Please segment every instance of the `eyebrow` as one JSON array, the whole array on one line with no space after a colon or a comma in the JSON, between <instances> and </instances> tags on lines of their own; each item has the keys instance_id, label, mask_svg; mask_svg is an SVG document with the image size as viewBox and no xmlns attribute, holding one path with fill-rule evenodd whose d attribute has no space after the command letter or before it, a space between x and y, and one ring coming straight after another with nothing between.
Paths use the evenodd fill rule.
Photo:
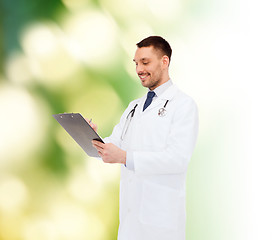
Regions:
<instances>
[{"instance_id":1,"label":"eyebrow","mask_svg":"<svg viewBox=\"0 0 272 240\"><path fill-rule=\"evenodd\" d=\"M141 58L140 61L150 60L149 59L149 58ZM134 62L137 62L135 61L137 60L133 59Z\"/></svg>"}]
</instances>

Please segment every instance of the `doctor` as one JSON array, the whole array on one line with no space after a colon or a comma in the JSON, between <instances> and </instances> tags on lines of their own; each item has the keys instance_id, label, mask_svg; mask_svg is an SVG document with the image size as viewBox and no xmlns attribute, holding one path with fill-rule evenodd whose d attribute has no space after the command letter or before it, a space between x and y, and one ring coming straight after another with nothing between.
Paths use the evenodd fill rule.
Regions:
<instances>
[{"instance_id":1,"label":"doctor","mask_svg":"<svg viewBox=\"0 0 272 240\"><path fill-rule=\"evenodd\" d=\"M198 113L196 103L175 85L169 77L169 65L172 51L168 42L159 36L151 36L138 43L136 52L133 60L136 65L136 71L143 86L149 89L147 95L130 103L121 117L119 124L115 126L111 136L105 139L105 144L95 141L93 143L105 163L121 163L119 228L118 235L118 240L148 240L152 239L161 240L185 240L185 182L187 167L196 143L198 128ZM96 129L95 125L90 125Z\"/></svg>"}]
</instances>

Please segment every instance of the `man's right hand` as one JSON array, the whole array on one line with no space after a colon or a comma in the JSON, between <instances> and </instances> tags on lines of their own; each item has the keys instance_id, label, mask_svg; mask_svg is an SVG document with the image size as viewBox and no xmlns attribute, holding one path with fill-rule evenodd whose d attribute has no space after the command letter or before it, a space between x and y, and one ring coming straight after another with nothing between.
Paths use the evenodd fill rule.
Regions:
<instances>
[{"instance_id":1,"label":"man's right hand","mask_svg":"<svg viewBox=\"0 0 272 240\"><path fill-rule=\"evenodd\" d=\"M97 127L98 129L97 125L90 121L89 119L85 118L85 119L88 123L94 130L96 133L97 131Z\"/></svg>"}]
</instances>

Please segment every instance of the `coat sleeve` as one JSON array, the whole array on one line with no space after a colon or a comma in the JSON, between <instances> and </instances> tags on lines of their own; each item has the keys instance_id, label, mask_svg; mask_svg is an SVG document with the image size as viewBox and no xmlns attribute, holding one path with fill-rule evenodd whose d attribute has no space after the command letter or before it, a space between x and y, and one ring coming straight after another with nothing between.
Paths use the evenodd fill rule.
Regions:
<instances>
[{"instance_id":1,"label":"coat sleeve","mask_svg":"<svg viewBox=\"0 0 272 240\"><path fill-rule=\"evenodd\" d=\"M189 101L188 99L181 105L177 106L170 128L170 131L166 141L166 144L164 149L156 151L135 151L131 154L133 154L135 173L138 174L177 174L185 172L187 169L188 164L193 152L196 142L198 131L198 110L196 104L190 97Z\"/></svg>"}]
</instances>

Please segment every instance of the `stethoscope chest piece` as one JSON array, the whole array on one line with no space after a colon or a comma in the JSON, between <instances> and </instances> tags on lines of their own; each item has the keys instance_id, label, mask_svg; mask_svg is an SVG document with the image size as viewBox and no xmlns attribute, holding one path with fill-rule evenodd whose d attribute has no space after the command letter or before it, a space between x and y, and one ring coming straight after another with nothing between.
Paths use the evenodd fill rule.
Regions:
<instances>
[{"instance_id":1,"label":"stethoscope chest piece","mask_svg":"<svg viewBox=\"0 0 272 240\"><path fill-rule=\"evenodd\" d=\"M168 105L169 100L168 99L165 103L165 105L161 108L160 108L158 112L158 116L163 117L165 116L167 112L166 109L165 110L167 103Z\"/></svg>"},{"instance_id":2,"label":"stethoscope chest piece","mask_svg":"<svg viewBox=\"0 0 272 240\"><path fill-rule=\"evenodd\" d=\"M160 108L158 112L158 116L163 117L165 116L167 112L165 108L163 107L164 108Z\"/></svg>"}]
</instances>

